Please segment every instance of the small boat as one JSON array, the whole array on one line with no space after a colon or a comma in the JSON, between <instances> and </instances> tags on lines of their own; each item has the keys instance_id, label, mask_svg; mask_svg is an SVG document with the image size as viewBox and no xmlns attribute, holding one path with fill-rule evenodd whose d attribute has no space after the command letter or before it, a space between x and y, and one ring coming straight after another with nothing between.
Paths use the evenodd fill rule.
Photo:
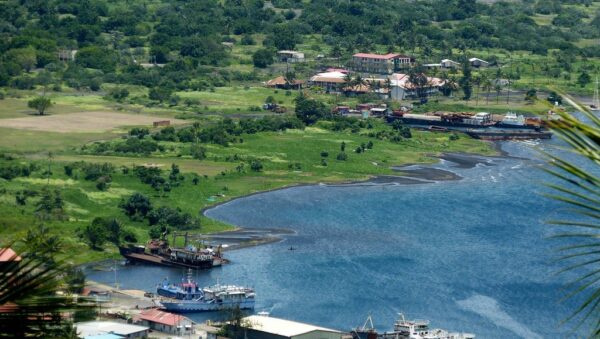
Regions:
<instances>
[{"instance_id":1,"label":"small boat","mask_svg":"<svg viewBox=\"0 0 600 339\"><path fill-rule=\"evenodd\" d=\"M418 339L474 339L476 335L469 333L463 333L451 332L441 329L429 329L429 320L406 320L403 314L399 312L399 319L394 324L394 332L395 338ZM384 338L393 338L387 336Z\"/></svg>"},{"instance_id":2,"label":"small boat","mask_svg":"<svg viewBox=\"0 0 600 339\"><path fill-rule=\"evenodd\" d=\"M253 288L230 285L217 285L201 288L191 279L191 270L188 270L187 280L178 284L171 284L166 278L157 288L157 295L162 297L159 301L160 307L172 312L195 312L216 311L238 307L241 309L253 309L255 301L255 293Z\"/></svg>"},{"instance_id":3,"label":"small boat","mask_svg":"<svg viewBox=\"0 0 600 339\"><path fill-rule=\"evenodd\" d=\"M351 331L352 338L355 339L378 339L378 333L374 327L373 324L371 316L369 315L362 327L358 327L355 329ZM369 324L368 326L366 325Z\"/></svg>"}]
</instances>

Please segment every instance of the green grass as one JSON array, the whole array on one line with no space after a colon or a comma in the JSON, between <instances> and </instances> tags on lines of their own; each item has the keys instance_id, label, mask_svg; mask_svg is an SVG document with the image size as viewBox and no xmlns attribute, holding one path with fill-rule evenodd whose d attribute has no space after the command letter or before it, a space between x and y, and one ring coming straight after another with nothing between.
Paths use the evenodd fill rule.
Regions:
<instances>
[{"instance_id":1,"label":"green grass","mask_svg":"<svg viewBox=\"0 0 600 339\"><path fill-rule=\"evenodd\" d=\"M2 136L0 139L0 152L20 154L43 152L47 153L47 151L57 152L71 149L91 141L102 140L115 137L115 134L110 132L102 133L63 133L23 130L0 127L0 133Z\"/></svg>"},{"instance_id":2,"label":"green grass","mask_svg":"<svg viewBox=\"0 0 600 339\"><path fill-rule=\"evenodd\" d=\"M292 90L272 89L264 87L232 86L227 87L218 87L211 91L201 91L177 92L177 95L184 99L188 98L200 101L200 106L207 108L209 112L213 112L230 114L241 113L269 113L264 111L253 112L248 108L253 107L262 107L267 97L272 96L276 103L284 106L291 111L295 105L293 101L298 94L298 90ZM311 94L311 96L329 103L333 104L336 100L335 96L322 94ZM356 104L356 99L340 97L339 104ZM289 95L285 94L289 91Z\"/></svg>"},{"instance_id":3,"label":"green grass","mask_svg":"<svg viewBox=\"0 0 600 339\"><path fill-rule=\"evenodd\" d=\"M181 157L128 157L79 155L65 148L50 161L52 176L49 182L42 174L49 164L43 153L33 154L14 160L0 160L0 165L37 163L40 169L27 178L17 178L10 181L0 179L0 238L11 240L21 238L30 226L43 223L49 226L62 237L70 260L80 263L119 256L116 247L107 244L105 251L93 251L76 236L77 229L87 225L96 217L116 217L136 233L141 243L148 239L148 228L147 223L129 220L118 207L119 201L134 192L140 192L150 197L154 207L165 206L176 207L201 219L203 233L232 229L229 225L201 216L200 211L215 204L252 193L304 183L337 182L352 180L363 180L376 175L391 175L395 173L390 167L398 164L432 162L436 160L430 156L443 152L467 152L485 154L494 154L490 144L474 140L462 135L457 141L450 141L447 135L413 130L413 138L396 143L369 138L366 134L372 130L363 129L359 133L341 132L332 132L325 129L327 122L322 122L315 127L278 133L274 132L243 135L244 142L233 144L228 147L209 144L205 146L207 150L207 160L198 160ZM185 181L166 195L160 195L149 186L140 182L130 170L128 174L121 173L120 167L151 163L161 165L163 176L167 177L171 162L178 164L185 175ZM45 187L59 190L65 202L68 219L63 221L53 220L38 220L34 214L37 197L29 198L26 206L17 206L14 194L24 189L40 191ZM104 192L97 190L94 182L84 180L81 172L70 178L64 174L63 166L73 161L110 162L117 168L110 188ZM56 141L55 147L84 143L84 139L69 139L65 137ZM374 143L373 149L359 154L354 152L354 148L369 141ZM253 172L248 164L252 159L261 161L264 167L260 172ZM346 145L347 161L335 160L343 141ZM242 160L229 160L235 156L245 160L244 171L235 170ZM8 151L23 151L28 149L25 144L18 144ZM200 174L200 185L192 185L192 173ZM321 164L321 151L326 151L330 154L326 158L327 166ZM390 128L376 122L374 130ZM185 147L189 145L169 143L169 147ZM29 149L39 151L38 147Z\"/></svg>"}]
</instances>

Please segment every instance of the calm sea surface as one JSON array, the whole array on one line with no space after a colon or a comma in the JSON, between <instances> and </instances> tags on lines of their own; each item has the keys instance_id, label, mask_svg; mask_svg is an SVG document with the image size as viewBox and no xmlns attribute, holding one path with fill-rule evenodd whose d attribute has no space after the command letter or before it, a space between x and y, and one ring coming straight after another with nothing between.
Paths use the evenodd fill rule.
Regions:
<instances>
[{"instance_id":1,"label":"calm sea surface","mask_svg":"<svg viewBox=\"0 0 600 339\"><path fill-rule=\"evenodd\" d=\"M289 228L298 232L281 242L226 253L233 263L222 268L198 273L197 278L202 286L216 282L254 286L257 291L257 311L265 310L276 316L344 330L356 327L371 313L376 327L381 331L390 330L399 311L409 318L429 319L434 327L475 333L478 338L553 338L571 336L570 330L557 324L573 310L573 302L559 303L562 285L570 276L554 276L558 266L551 264L557 242L546 239L554 230L543 222L558 217L564 212L564 206L541 196L542 182L551 180L540 171L536 152L529 143L507 142L502 148L515 158L489 158L487 164L463 170L446 161L433 167L451 170L465 179L458 181L416 185L363 185L339 187L318 185L293 188L241 198L207 211L210 217L239 226ZM117 278L122 287L152 291L157 283L167 276L176 281L182 277L182 270L145 266L119 267ZM113 272L89 271L89 279L107 283L115 281ZM200 321L215 315L192 315ZM547 149L551 144L538 144Z\"/></svg>"}]
</instances>

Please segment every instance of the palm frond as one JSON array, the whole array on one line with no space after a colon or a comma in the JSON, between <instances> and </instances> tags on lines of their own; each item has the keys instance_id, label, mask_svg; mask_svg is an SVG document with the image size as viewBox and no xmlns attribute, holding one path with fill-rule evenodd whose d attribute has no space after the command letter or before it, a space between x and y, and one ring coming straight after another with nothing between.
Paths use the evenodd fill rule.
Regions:
<instances>
[{"instance_id":1,"label":"palm frond","mask_svg":"<svg viewBox=\"0 0 600 339\"><path fill-rule=\"evenodd\" d=\"M62 295L56 294L61 284L60 278L64 272L65 266L63 262L57 262L50 265L46 265L31 255L26 253L19 256L15 254L8 258L7 262L0 264L0 338L49 337L65 337L65 333L72 333L68 317L71 313L95 307L92 303L85 299L78 299L68 294ZM0 256L8 252L8 248L0 249Z\"/></svg>"},{"instance_id":2,"label":"palm frond","mask_svg":"<svg viewBox=\"0 0 600 339\"><path fill-rule=\"evenodd\" d=\"M554 177L556 182L546 184L551 191L544 196L556 200L570 207L567 212L573 215L567 220L551 220L547 223L564 228L565 232L555 234L551 238L572 242L557 249L561 255L554 261L567 265L556 273L576 272L577 276L565 285L566 294L562 300L572 299L576 296L586 295L573 312L562 323L575 323L575 329L587 324L591 329L591 337L600 334L600 290L598 286L600 281L600 231L600 178L596 175L600 159L600 119L590 112L581 112L590 122L586 124L567 113L560 113L561 120L551 122L550 126L555 134L567 144L567 150L581 159L590 160L589 167L573 163L558 155L542 152L549 166L543 170Z\"/></svg>"}]
</instances>

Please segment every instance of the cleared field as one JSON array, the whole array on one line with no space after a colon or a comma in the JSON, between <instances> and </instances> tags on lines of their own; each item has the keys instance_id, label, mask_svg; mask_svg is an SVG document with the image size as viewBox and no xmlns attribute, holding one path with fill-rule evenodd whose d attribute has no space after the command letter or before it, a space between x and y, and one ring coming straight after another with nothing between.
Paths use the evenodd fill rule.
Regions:
<instances>
[{"instance_id":1,"label":"cleared field","mask_svg":"<svg viewBox=\"0 0 600 339\"><path fill-rule=\"evenodd\" d=\"M161 120L170 120L172 124L180 124L185 122L180 120L155 116L130 114L107 112L98 111L94 112L85 112L69 114L40 116L33 116L20 118L0 119L0 127L39 131L43 131L63 133L81 132L86 133L107 131L122 126L151 125L153 122Z\"/></svg>"}]
</instances>

